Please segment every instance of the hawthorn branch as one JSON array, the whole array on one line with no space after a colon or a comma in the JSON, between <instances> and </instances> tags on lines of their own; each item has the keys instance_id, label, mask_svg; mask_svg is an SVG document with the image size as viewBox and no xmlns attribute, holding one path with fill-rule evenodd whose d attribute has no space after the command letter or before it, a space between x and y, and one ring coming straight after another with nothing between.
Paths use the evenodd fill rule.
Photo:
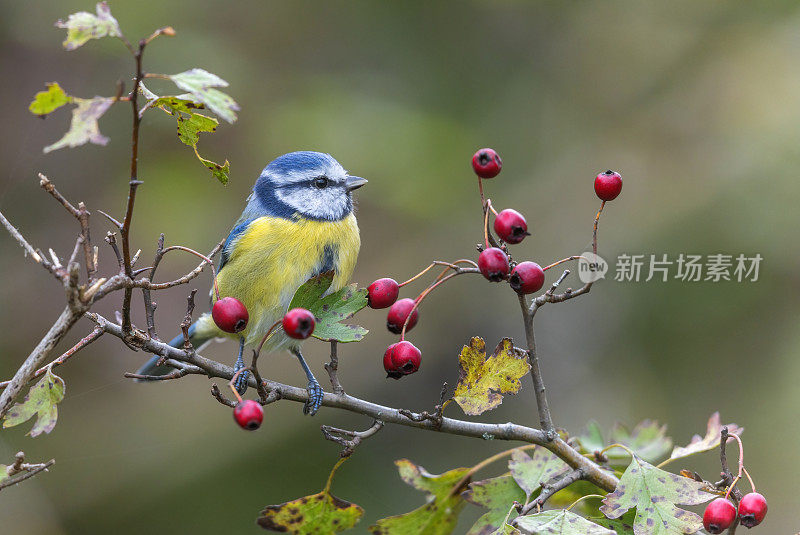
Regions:
<instances>
[{"instance_id":1,"label":"hawthorn branch","mask_svg":"<svg viewBox=\"0 0 800 535\"><path fill-rule=\"evenodd\" d=\"M541 491L538 497L523 507L520 514L525 515L535 508L539 511L543 507L547 500L557 492L566 488L573 483L584 478L584 468L578 468L552 478L549 481L541 483Z\"/></svg>"},{"instance_id":2,"label":"hawthorn branch","mask_svg":"<svg viewBox=\"0 0 800 535\"><path fill-rule=\"evenodd\" d=\"M335 442L344 448L340 453L340 457L345 458L350 456L362 441L372 436L382 429L385 424L380 420L376 419L371 427L364 431L360 432L341 429L326 425L320 426L325 439Z\"/></svg>"},{"instance_id":3,"label":"hawthorn branch","mask_svg":"<svg viewBox=\"0 0 800 535\"><path fill-rule=\"evenodd\" d=\"M344 390L339 381L338 376L338 364L337 341L333 340L330 343L331 352L330 353L330 362L325 364L324 367L329 376L332 387L335 394L343 394Z\"/></svg>"},{"instance_id":4,"label":"hawthorn branch","mask_svg":"<svg viewBox=\"0 0 800 535\"><path fill-rule=\"evenodd\" d=\"M558 437L551 438L542 430L511 423L485 423L459 420L443 417L439 423L425 419L419 420L406 417L397 409L370 402L345 393L337 395L330 393L324 393L322 406L340 409L374 418L388 424L396 424L414 428L488 440L508 440L540 445L552 452L572 468L584 468L587 480L610 492L617 486L619 480L609 471L604 470ZM233 368L195 353L188 354L181 349L174 348L162 342L151 339L142 331L133 330L131 335L133 344L150 353L196 366L208 377L229 380L234 376ZM308 401L307 389L263 379L263 386L270 391L270 396L279 399L302 403ZM124 340L126 335L120 324L111 322L98 314L90 313L88 317L107 333ZM249 386L257 388L255 378L248 377ZM221 393L217 400L227 405Z\"/></svg>"},{"instance_id":5,"label":"hawthorn branch","mask_svg":"<svg viewBox=\"0 0 800 535\"><path fill-rule=\"evenodd\" d=\"M518 294L526 337L528 361L531 367L531 375L534 387L537 404L540 425L550 439L554 439L557 435L552 419L546 394L546 389L539 364L536 348L535 337L533 322L533 316L529 311L527 303L523 294Z\"/></svg>"},{"instance_id":6,"label":"hawthorn branch","mask_svg":"<svg viewBox=\"0 0 800 535\"><path fill-rule=\"evenodd\" d=\"M84 254L84 259L88 278L91 282L97 271L97 265L94 257L90 231L89 220L90 213L83 202L79 203L77 208L71 203L57 190L52 182L43 174L39 172L40 186L58 201L71 215L75 217L79 224L81 229L82 242Z\"/></svg>"},{"instance_id":7,"label":"hawthorn branch","mask_svg":"<svg viewBox=\"0 0 800 535\"><path fill-rule=\"evenodd\" d=\"M54 458L45 463L25 463L25 453L21 451L16 454L14 463L6 468L6 473L4 478L0 479L0 490L17 484L36 475L41 472L46 471L55 463ZM20 473L24 475L17 477L12 477Z\"/></svg>"},{"instance_id":8,"label":"hawthorn branch","mask_svg":"<svg viewBox=\"0 0 800 535\"><path fill-rule=\"evenodd\" d=\"M45 366L41 367L32 375L31 379L34 379L44 374L47 370L62 364L81 350L99 338L105 332L97 326L90 333L62 355ZM12 381L6 381L0 382L0 388L6 388Z\"/></svg>"},{"instance_id":9,"label":"hawthorn branch","mask_svg":"<svg viewBox=\"0 0 800 535\"><path fill-rule=\"evenodd\" d=\"M133 88L129 96L132 109L131 165L130 170L129 190L125 215L120 232L122 243L123 266L125 274L129 277L133 278L130 245L130 231L137 189L142 182L138 179L138 150L140 121L138 99L139 87L144 75L142 68L142 57L144 49L147 44L146 40L140 40L138 49L134 54L136 69ZM123 329L128 335L132 330L130 312L132 293L133 289L125 287L122 309Z\"/></svg>"}]
</instances>

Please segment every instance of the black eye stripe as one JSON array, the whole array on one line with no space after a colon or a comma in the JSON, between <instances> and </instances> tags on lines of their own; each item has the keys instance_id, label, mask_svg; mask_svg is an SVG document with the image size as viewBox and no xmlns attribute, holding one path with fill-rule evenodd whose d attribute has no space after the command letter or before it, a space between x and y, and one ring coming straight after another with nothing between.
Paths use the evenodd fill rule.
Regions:
<instances>
[{"instance_id":1,"label":"black eye stripe","mask_svg":"<svg viewBox=\"0 0 800 535\"><path fill-rule=\"evenodd\" d=\"M316 178L312 181L312 183L316 188L321 189L326 188L329 184L329 179L325 176L321 176Z\"/></svg>"}]
</instances>

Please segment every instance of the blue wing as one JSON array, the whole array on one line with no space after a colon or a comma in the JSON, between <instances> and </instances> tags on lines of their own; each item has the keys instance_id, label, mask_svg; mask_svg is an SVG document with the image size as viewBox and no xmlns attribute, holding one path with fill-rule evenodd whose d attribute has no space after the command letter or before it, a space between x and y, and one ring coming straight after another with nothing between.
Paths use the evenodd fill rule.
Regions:
<instances>
[{"instance_id":1,"label":"blue wing","mask_svg":"<svg viewBox=\"0 0 800 535\"><path fill-rule=\"evenodd\" d=\"M220 262L216 271L220 272L231 256L233 244L245 231L254 219L247 219L236 224L231 231L225 241L222 249Z\"/></svg>"}]
</instances>

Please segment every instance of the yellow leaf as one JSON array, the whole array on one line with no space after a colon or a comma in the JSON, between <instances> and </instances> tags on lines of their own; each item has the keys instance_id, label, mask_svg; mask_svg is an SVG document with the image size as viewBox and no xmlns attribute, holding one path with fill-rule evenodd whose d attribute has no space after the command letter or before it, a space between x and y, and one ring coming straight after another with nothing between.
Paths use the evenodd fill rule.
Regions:
<instances>
[{"instance_id":1,"label":"yellow leaf","mask_svg":"<svg viewBox=\"0 0 800 535\"><path fill-rule=\"evenodd\" d=\"M512 340L505 338L500 342L492 354L487 359L484 339L478 337L472 337L469 346L464 346L459 357L460 369L459 381L454 393L454 399L467 415L479 415L500 405L503 399L503 394L516 394L521 386L520 378L525 376L531 370L526 354L515 351Z\"/></svg>"}]
</instances>

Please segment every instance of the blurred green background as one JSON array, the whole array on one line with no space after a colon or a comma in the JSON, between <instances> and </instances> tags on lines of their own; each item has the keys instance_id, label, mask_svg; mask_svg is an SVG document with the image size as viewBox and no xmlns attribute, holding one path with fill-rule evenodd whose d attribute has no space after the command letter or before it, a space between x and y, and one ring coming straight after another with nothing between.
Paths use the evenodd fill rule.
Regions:
<instances>
[{"instance_id":1,"label":"blurred green background","mask_svg":"<svg viewBox=\"0 0 800 535\"><path fill-rule=\"evenodd\" d=\"M238 122L200 140L205 157L232 161L231 183L222 188L175 138L174 121L158 112L147 116L142 128L139 195L133 237L145 265L159 236L206 252L227 233L262 166L281 153L304 148L330 152L350 171L371 180L358 194L363 246L354 281L365 284L382 275L404 280L432 260L474 256L481 232L480 207L468 159L477 147L492 146L504 157L504 172L486 187L497 208L513 207L525 213L533 235L514 251L543 264L586 250L597 201L591 187L595 172L617 168L626 179L622 197L610 204L600 226L600 254L760 253L764 258L758 283L600 282L587 297L543 309L537 318L538 341L555 421L575 433L593 418L605 426L651 418L667 423L676 443L686 443L714 410L745 427L746 463L771 506L764 533L793 533L800 529L796 506L800 347L796 293L800 287L797 244L800 149L800 14L796 2L405 2L111 2L112 11L132 40L170 23L179 36L156 40L145 53L145 69L172 74L198 65L225 78L242 111ZM253 533L260 508L320 490L339 447L322 439L320 423L365 429L369 419L327 409L308 419L293 402L270 405L261 431L245 434L209 395L209 381L198 376L151 386L122 379L147 357L127 350L117 339L104 338L58 371L68 384L57 427L51 435L28 439L25 426L0 432L0 463L25 449L31 460L57 458L52 472L1 493L2 532L18 534ZM45 172L68 198L120 216L127 189L129 107L114 107L100 123L110 145L41 153L67 129L69 113L62 110L42 122L26 111L32 95L54 80L76 96L114 95L116 80L130 78L131 60L117 40L95 41L70 54L60 49L64 34L52 22L77 10L94 10L91 1L1 1L0 8L1 210L38 246L69 255L76 230L74 222L38 187L36 172ZM433 407L442 382L457 379L456 354L471 335L482 335L491 346L504 335L523 338L515 295L505 287L466 277L451 282L426 302L412 337L424 354L421 372L398 382L384 380L380 356L393 338L383 329L384 313L366 310L357 319L373 331L363 343L342 348L341 377L349 393L387 404L421 410ZM391 427L372 437L340 471L333 492L367 509L356 534L381 517L410 510L424 502L421 494L401 482L391 461L405 456L435 472L473 463L509 445ZM0 237L0 325L0 372L9 377L63 307L63 290L44 271L32 266L8 235ZM537 424L533 393L527 380L522 392L482 419ZM189 287L158 294L158 333L171 338L182 316ZM305 383L295 360L280 353L263 362L266 376L300 385ZM162 281L197 264L193 257L174 255L159 268ZM714 452L672 466L699 469L712 480L719 468ZM92 219L104 271L116 265L101 239L107 227L99 213ZM322 380L326 345L308 343L310 362ZM230 343L210 346L208 356L233 362L235 347ZM463 533L480 512L468 505L458 531ZM92 328L83 320L70 336L70 344ZM111 316L119 301L104 300L98 309ZM206 273L193 285L206 292L211 280ZM143 324L138 295L135 321Z\"/></svg>"}]
</instances>

